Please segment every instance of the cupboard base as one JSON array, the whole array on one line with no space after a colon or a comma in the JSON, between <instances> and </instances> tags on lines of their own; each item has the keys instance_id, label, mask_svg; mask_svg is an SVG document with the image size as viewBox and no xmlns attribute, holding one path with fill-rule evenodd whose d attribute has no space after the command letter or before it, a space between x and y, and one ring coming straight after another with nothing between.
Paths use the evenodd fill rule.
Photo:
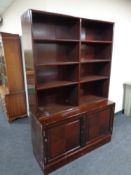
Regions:
<instances>
[{"instance_id":1,"label":"cupboard base","mask_svg":"<svg viewBox=\"0 0 131 175\"><path fill-rule=\"evenodd\" d=\"M34 154L44 174L45 175L74 160L99 147L104 144L105 144L111 140L113 124L114 112L114 108L115 104L108 101L106 102L99 102L94 104L88 109L89 105L85 106L80 106L72 112L73 111L66 113L69 115L63 114L65 113L55 116L51 116L48 118L40 118L40 119L33 115L31 115L32 141Z\"/></svg>"},{"instance_id":2,"label":"cupboard base","mask_svg":"<svg viewBox=\"0 0 131 175\"><path fill-rule=\"evenodd\" d=\"M35 157L41 168L44 174L44 175L48 175L48 173L50 173L55 170L63 166L80 157L101 146L104 144L105 144L111 141L111 135L109 135L105 137L94 143L83 148L76 152L74 152L66 157L66 156L62 158L57 161L50 164L44 167L44 165L42 166L37 158L37 157L34 152Z\"/></svg>"}]
</instances>

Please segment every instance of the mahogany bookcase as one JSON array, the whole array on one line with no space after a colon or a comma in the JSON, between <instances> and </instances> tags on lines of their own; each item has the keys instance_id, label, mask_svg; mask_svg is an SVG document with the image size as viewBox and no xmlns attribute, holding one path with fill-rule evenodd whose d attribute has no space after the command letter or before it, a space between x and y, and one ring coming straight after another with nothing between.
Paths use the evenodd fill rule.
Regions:
<instances>
[{"instance_id":1,"label":"mahogany bookcase","mask_svg":"<svg viewBox=\"0 0 131 175\"><path fill-rule=\"evenodd\" d=\"M23 42L25 57L27 81L32 133L32 141L34 154L42 169L45 175L52 171L82 155L106 143L111 140L113 124L114 109L115 103L108 101L108 95L110 76L113 38L113 23L110 22L86 19L64 15L34 10L28 10L22 15L21 20L22 22Z\"/></svg>"}]
</instances>

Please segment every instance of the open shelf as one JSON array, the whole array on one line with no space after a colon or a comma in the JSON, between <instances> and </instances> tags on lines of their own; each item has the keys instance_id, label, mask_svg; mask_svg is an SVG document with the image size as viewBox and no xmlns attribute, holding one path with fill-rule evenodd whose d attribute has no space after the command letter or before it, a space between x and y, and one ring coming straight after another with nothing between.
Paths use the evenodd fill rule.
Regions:
<instances>
[{"instance_id":1,"label":"open shelf","mask_svg":"<svg viewBox=\"0 0 131 175\"><path fill-rule=\"evenodd\" d=\"M85 100L86 101L89 102L87 101L93 102L93 101L105 98L107 98L108 94L108 89L109 83L108 79L103 79L105 80L94 81L82 83L80 85L80 102L81 104L83 100L83 104Z\"/></svg>"},{"instance_id":2,"label":"open shelf","mask_svg":"<svg viewBox=\"0 0 131 175\"><path fill-rule=\"evenodd\" d=\"M98 41L99 42L110 42L112 41L113 27L113 23L109 23L108 21L108 23L103 21L104 22L83 19L82 22L81 38L81 40L96 42Z\"/></svg>"},{"instance_id":3,"label":"open shelf","mask_svg":"<svg viewBox=\"0 0 131 175\"><path fill-rule=\"evenodd\" d=\"M81 64L80 71L80 81L82 82L93 81L98 80L107 79L109 78L110 70L110 62L98 62L94 63L89 63Z\"/></svg>"},{"instance_id":4,"label":"open shelf","mask_svg":"<svg viewBox=\"0 0 131 175\"><path fill-rule=\"evenodd\" d=\"M91 44L90 44L85 43L81 44L81 61L85 61L89 59L90 60L92 59L97 60L101 59L105 60L109 60L110 59L111 61L112 45L110 44L97 44L99 43Z\"/></svg>"},{"instance_id":5,"label":"open shelf","mask_svg":"<svg viewBox=\"0 0 131 175\"><path fill-rule=\"evenodd\" d=\"M37 12L33 14L33 38L44 39L73 39L79 39L79 19L77 18L70 18L70 17L54 15L55 16L50 15L42 14L44 15L40 14L40 16Z\"/></svg>"},{"instance_id":6,"label":"open shelf","mask_svg":"<svg viewBox=\"0 0 131 175\"><path fill-rule=\"evenodd\" d=\"M92 103L98 101L102 101L106 99L106 98L94 95L90 94L91 95L85 95L80 97L80 105L88 103Z\"/></svg>"},{"instance_id":7,"label":"open shelf","mask_svg":"<svg viewBox=\"0 0 131 175\"><path fill-rule=\"evenodd\" d=\"M74 84L76 84L78 80L78 65L55 65L51 66L47 66L41 67L37 67L37 88L38 90L42 89L53 88L53 87L66 86Z\"/></svg>"},{"instance_id":8,"label":"open shelf","mask_svg":"<svg viewBox=\"0 0 131 175\"><path fill-rule=\"evenodd\" d=\"M77 96L78 92L78 85L71 85L69 86L60 88L60 87L55 88L51 89L47 89L42 91L38 91L37 93L38 97L38 106L44 108L50 115L54 113L62 111L70 108L71 107L78 105L78 100Z\"/></svg>"},{"instance_id":9,"label":"open shelf","mask_svg":"<svg viewBox=\"0 0 131 175\"><path fill-rule=\"evenodd\" d=\"M78 62L79 53L78 49L79 47L77 43L35 43L34 46L34 51L36 63L36 65L46 64L44 65L53 64L59 64L57 65L64 64L72 64Z\"/></svg>"}]
</instances>

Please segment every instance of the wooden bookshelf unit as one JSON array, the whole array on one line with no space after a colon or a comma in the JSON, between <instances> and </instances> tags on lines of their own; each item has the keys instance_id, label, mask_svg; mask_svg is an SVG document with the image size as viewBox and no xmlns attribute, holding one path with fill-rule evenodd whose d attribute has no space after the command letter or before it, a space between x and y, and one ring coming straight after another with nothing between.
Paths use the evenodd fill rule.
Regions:
<instances>
[{"instance_id":1,"label":"wooden bookshelf unit","mask_svg":"<svg viewBox=\"0 0 131 175\"><path fill-rule=\"evenodd\" d=\"M33 151L36 158L45 175L53 171L63 165L110 141L111 139L113 124L114 111L115 103L108 101L108 95L110 76L113 39L113 23L104 21L92 20L52 13L44 12L36 10L29 10L21 16L22 26L23 42L25 57L28 93L30 109Z\"/></svg>"}]
</instances>

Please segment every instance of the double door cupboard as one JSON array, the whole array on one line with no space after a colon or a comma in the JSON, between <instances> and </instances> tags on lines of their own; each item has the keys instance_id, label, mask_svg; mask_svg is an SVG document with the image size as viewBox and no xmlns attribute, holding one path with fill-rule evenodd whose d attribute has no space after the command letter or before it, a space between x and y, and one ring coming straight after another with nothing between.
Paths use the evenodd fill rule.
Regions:
<instances>
[{"instance_id":1,"label":"double door cupboard","mask_svg":"<svg viewBox=\"0 0 131 175\"><path fill-rule=\"evenodd\" d=\"M0 94L1 104L6 116L7 116L8 121L10 122L18 118L25 117L27 116L26 103L25 89L24 85L23 68L22 63L21 48L21 44L19 35L1 32L0 35Z\"/></svg>"},{"instance_id":2,"label":"double door cupboard","mask_svg":"<svg viewBox=\"0 0 131 175\"><path fill-rule=\"evenodd\" d=\"M47 174L65 164L86 153L111 140L113 124L114 109L115 103L108 101L108 95L110 76L113 38L113 23L104 21L91 20L58 14L39 11L37 10L28 10L21 16L22 28L22 38L24 50L27 81L27 87L30 111L32 132L32 141L34 154L40 165L44 173Z\"/></svg>"}]
</instances>

